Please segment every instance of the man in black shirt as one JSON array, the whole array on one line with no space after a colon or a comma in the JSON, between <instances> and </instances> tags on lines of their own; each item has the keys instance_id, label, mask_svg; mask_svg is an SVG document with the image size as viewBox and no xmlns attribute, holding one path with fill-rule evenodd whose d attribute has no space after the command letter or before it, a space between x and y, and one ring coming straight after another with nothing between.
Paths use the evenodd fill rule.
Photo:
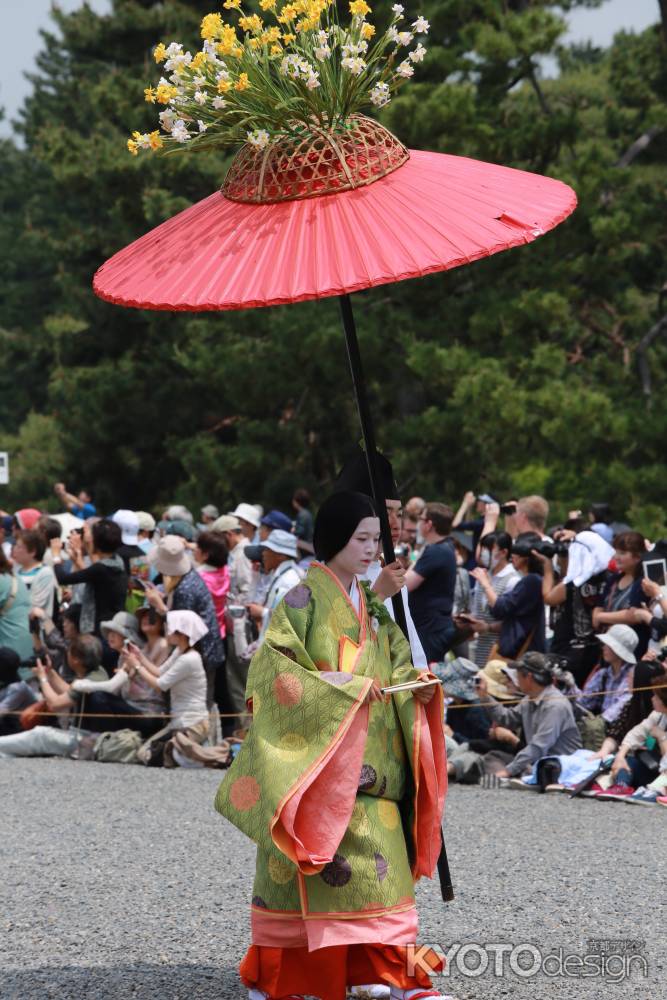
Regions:
<instances>
[{"instance_id":1,"label":"man in black shirt","mask_svg":"<svg viewBox=\"0 0 667 1000\"><path fill-rule=\"evenodd\" d=\"M423 552L416 564L406 575L406 585L408 589L410 610L427 658L428 662L442 661L454 638L456 630L452 620L452 612L456 575L456 560L453 546L448 539L453 518L453 511L444 504L432 502L427 504L419 519L421 534L426 544Z\"/></svg>"}]
</instances>

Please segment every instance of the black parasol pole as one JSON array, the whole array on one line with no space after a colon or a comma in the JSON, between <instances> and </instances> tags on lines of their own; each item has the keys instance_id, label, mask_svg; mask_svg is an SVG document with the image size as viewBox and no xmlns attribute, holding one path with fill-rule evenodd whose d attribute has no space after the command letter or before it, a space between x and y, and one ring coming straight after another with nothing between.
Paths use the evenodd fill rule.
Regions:
<instances>
[{"instance_id":1,"label":"black parasol pole","mask_svg":"<svg viewBox=\"0 0 667 1000\"><path fill-rule=\"evenodd\" d=\"M378 466L376 442L371 415L351 302L348 294L343 294L339 299L353 384L359 415L373 498L380 522L382 546L386 565L395 562L395 556L386 506L386 499L383 494ZM392 602L395 620L407 638L407 624L402 596L400 592L392 597Z\"/></svg>"},{"instance_id":2,"label":"black parasol pole","mask_svg":"<svg viewBox=\"0 0 667 1000\"><path fill-rule=\"evenodd\" d=\"M374 503L380 520L381 535L385 564L393 563L395 556L386 507L386 499L383 495L378 467L376 442L371 415L350 296L344 293L339 299L349 361L364 443ZM437 865L442 897L446 901L452 900L454 896L446 850L443 836ZM407 623L402 595L399 591L392 599L395 621L408 639Z\"/></svg>"}]
</instances>

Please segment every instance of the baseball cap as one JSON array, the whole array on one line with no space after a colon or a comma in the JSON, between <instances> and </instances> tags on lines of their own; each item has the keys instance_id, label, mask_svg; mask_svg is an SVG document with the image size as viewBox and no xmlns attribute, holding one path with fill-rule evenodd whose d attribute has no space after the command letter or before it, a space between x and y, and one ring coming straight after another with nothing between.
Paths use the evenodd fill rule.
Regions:
<instances>
[{"instance_id":1,"label":"baseball cap","mask_svg":"<svg viewBox=\"0 0 667 1000\"><path fill-rule=\"evenodd\" d=\"M235 515L230 514L226 514L217 518L215 522L211 526L211 530L216 532L235 531L241 531L241 526L239 520Z\"/></svg>"},{"instance_id":2,"label":"baseball cap","mask_svg":"<svg viewBox=\"0 0 667 1000\"><path fill-rule=\"evenodd\" d=\"M261 522L262 525L275 529L280 529L289 532L291 531L292 522L290 518L279 510L272 510L262 517Z\"/></svg>"}]
</instances>

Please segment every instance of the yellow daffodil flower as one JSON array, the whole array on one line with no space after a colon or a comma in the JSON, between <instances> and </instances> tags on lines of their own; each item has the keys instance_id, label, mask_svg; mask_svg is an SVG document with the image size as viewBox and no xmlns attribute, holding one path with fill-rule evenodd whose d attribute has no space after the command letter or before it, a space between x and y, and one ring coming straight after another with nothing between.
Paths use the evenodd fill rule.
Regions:
<instances>
[{"instance_id":1,"label":"yellow daffodil flower","mask_svg":"<svg viewBox=\"0 0 667 1000\"><path fill-rule=\"evenodd\" d=\"M227 9L240 9L241 5L241 0L225 0L223 6Z\"/></svg>"},{"instance_id":2,"label":"yellow daffodil flower","mask_svg":"<svg viewBox=\"0 0 667 1000\"><path fill-rule=\"evenodd\" d=\"M230 81L224 79L220 79L217 85L217 89L219 93L225 93L230 90L232 85Z\"/></svg>"},{"instance_id":3,"label":"yellow daffodil flower","mask_svg":"<svg viewBox=\"0 0 667 1000\"><path fill-rule=\"evenodd\" d=\"M167 105L178 93L177 87L165 84L160 84L156 90L156 99L160 104Z\"/></svg>"},{"instance_id":4,"label":"yellow daffodil flower","mask_svg":"<svg viewBox=\"0 0 667 1000\"><path fill-rule=\"evenodd\" d=\"M156 93L153 87L149 87L144 89L145 101L149 103L156 103Z\"/></svg>"},{"instance_id":5,"label":"yellow daffodil flower","mask_svg":"<svg viewBox=\"0 0 667 1000\"><path fill-rule=\"evenodd\" d=\"M243 91L249 88L250 84L249 85L248 75L245 73L241 73L238 80L234 85L234 89L238 91Z\"/></svg>"},{"instance_id":6,"label":"yellow daffodil flower","mask_svg":"<svg viewBox=\"0 0 667 1000\"><path fill-rule=\"evenodd\" d=\"M204 17L201 23L201 37L206 40L212 40L220 36L223 30L222 16L218 13L210 13Z\"/></svg>"},{"instance_id":7,"label":"yellow daffodil flower","mask_svg":"<svg viewBox=\"0 0 667 1000\"><path fill-rule=\"evenodd\" d=\"M367 22L364 22L361 29L361 37L365 40L369 40L375 35L376 31L375 27L371 24Z\"/></svg>"},{"instance_id":8,"label":"yellow daffodil flower","mask_svg":"<svg viewBox=\"0 0 667 1000\"><path fill-rule=\"evenodd\" d=\"M282 39L283 43L287 45L295 40L295 35L292 33L285 33L287 34L283 34Z\"/></svg>"},{"instance_id":9,"label":"yellow daffodil flower","mask_svg":"<svg viewBox=\"0 0 667 1000\"><path fill-rule=\"evenodd\" d=\"M153 53L156 64L162 62L166 59L166 49L165 45L161 41L155 48Z\"/></svg>"},{"instance_id":10,"label":"yellow daffodil flower","mask_svg":"<svg viewBox=\"0 0 667 1000\"><path fill-rule=\"evenodd\" d=\"M351 0L349 7L351 14L355 16L362 16L362 17L371 12L371 7L363 0Z\"/></svg>"},{"instance_id":11,"label":"yellow daffodil flower","mask_svg":"<svg viewBox=\"0 0 667 1000\"><path fill-rule=\"evenodd\" d=\"M134 156L138 156L138 143L131 138L127 140L127 148L130 153Z\"/></svg>"},{"instance_id":12,"label":"yellow daffodil flower","mask_svg":"<svg viewBox=\"0 0 667 1000\"><path fill-rule=\"evenodd\" d=\"M261 18L257 14L249 16L246 16L239 18L239 25L243 31L259 34L263 28L263 23Z\"/></svg>"},{"instance_id":13,"label":"yellow daffodil flower","mask_svg":"<svg viewBox=\"0 0 667 1000\"><path fill-rule=\"evenodd\" d=\"M260 0L260 8L263 10L274 10L276 6L276 0Z\"/></svg>"},{"instance_id":14,"label":"yellow daffodil flower","mask_svg":"<svg viewBox=\"0 0 667 1000\"><path fill-rule=\"evenodd\" d=\"M208 57L207 53L203 51L198 51L195 55L189 67L193 70L197 70L208 61Z\"/></svg>"},{"instance_id":15,"label":"yellow daffodil flower","mask_svg":"<svg viewBox=\"0 0 667 1000\"><path fill-rule=\"evenodd\" d=\"M281 56L284 50L282 48L280 44L273 44L270 49L270 55L275 56Z\"/></svg>"},{"instance_id":16,"label":"yellow daffodil flower","mask_svg":"<svg viewBox=\"0 0 667 1000\"><path fill-rule=\"evenodd\" d=\"M157 129L149 134L150 146L153 151L163 147L163 141Z\"/></svg>"}]
</instances>

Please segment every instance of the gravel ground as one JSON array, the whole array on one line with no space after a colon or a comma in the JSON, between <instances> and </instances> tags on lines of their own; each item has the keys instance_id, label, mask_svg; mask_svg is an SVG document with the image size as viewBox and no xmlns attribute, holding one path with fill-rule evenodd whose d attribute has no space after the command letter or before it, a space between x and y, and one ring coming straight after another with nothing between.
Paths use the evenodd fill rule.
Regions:
<instances>
[{"instance_id":1,"label":"gravel ground","mask_svg":"<svg viewBox=\"0 0 667 1000\"><path fill-rule=\"evenodd\" d=\"M254 853L250 842L212 810L220 771L166 771L45 759L0 761L0 800L3 804L3 826L0 841L0 997L4 1000L91 998L102 1000L223 1000L245 996L235 972L248 941L248 912ZM418 888L422 941L442 946L488 943L534 944L545 954L562 947L564 954L586 955L588 939L620 939L646 942L647 978L636 968L626 980L537 975L527 978L512 972L506 957L504 975L494 976L492 954L488 971L477 978L462 974L454 959L451 977L437 983L463 1000L573 1000L665 1000L665 984L664 851L667 809L590 801L570 802L565 796L454 786L447 808L448 847L457 896L452 904L441 903L437 882L423 881ZM475 947L468 949L467 962L472 967L480 957Z\"/></svg>"}]
</instances>

